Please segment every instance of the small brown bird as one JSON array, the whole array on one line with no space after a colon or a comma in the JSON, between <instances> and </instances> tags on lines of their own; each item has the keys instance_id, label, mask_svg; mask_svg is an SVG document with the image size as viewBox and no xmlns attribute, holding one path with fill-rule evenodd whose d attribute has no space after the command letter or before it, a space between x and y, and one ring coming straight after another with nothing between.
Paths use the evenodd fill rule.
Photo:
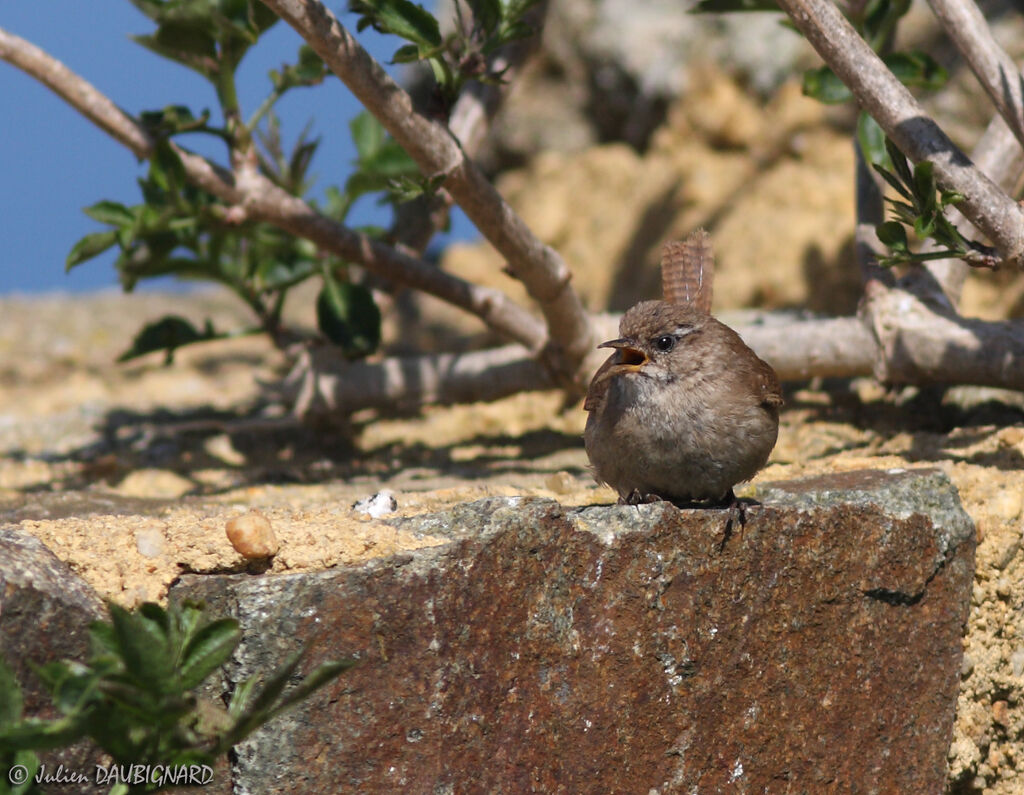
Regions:
<instances>
[{"instance_id":1,"label":"small brown bird","mask_svg":"<svg viewBox=\"0 0 1024 795\"><path fill-rule=\"evenodd\" d=\"M751 478L765 464L777 438L782 393L774 370L748 347L736 332L710 315L713 265L709 236L701 229L682 243L667 243L662 260L663 301L644 301L631 308L620 321L620 337L599 345L615 350L593 377L583 406L589 413L585 433L585 447L597 477L618 491L622 504L664 499L676 502L712 501L722 504L734 502L733 485Z\"/></svg>"}]
</instances>

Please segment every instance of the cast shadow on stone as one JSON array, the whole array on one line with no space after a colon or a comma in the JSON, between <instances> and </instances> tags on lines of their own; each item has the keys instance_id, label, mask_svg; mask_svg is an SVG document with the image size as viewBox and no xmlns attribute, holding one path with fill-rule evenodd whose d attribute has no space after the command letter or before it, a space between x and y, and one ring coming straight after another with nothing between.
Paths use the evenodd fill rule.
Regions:
<instances>
[{"instance_id":1,"label":"cast shadow on stone","mask_svg":"<svg viewBox=\"0 0 1024 795\"><path fill-rule=\"evenodd\" d=\"M210 495L244 487L272 483L309 484L368 476L384 481L416 467L465 479L484 478L499 472L545 472L545 465L536 460L583 447L581 436L541 428L518 435L481 433L454 444L433 445L423 442L396 442L361 450L356 440L359 428L307 424L290 417L268 418L259 406L247 411L228 411L209 408L139 412L120 409L107 413L96 430L97 440L64 453L45 456L55 469L69 473L57 479L46 478L18 489L24 495L49 492L79 491L101 483L116 488L131 472L148 469L169 471L195 484L185 495ZM12 460L32 458L24 450L9 450L4 456ZM223 474L215 485L201 475L215 470ZM483 452L468 457L464 451L475 448ZM551 473L568 468L564 465L550 466Z\"/></svg>"}]
</instances>

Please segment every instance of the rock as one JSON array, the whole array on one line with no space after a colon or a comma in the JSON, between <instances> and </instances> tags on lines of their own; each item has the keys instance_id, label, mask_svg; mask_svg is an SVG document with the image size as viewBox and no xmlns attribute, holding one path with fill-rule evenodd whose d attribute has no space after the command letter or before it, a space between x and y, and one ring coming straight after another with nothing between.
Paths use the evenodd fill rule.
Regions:
<instances>
[{"instance_id":1,"label":"rock","mask_svg":"<svg viewBox=\"0 0 1024 795\"><path fill-rule=\"evenodd\" d=\"M243 515L233 517L226 522L226 534L230 542L236 551L247 559L267 558L277 554L280 548L271 524L265 515L259 511L254 509Z\"/></svg>"},{"instance_id":2,"label":"rock","mask_svg":"<svg viewBox=\"0 0 1024 795\"><path fill-rule=\"evenodd\" d=\"M172 471L157 469L141 469L130 472L113 491L118 495L124 497L129 497L173 500L179 498L195 489L195 484L191 481Z\"/></svg>"},{"instance_id":3,"label":"rock","mask_svg":"<svg viewBox=\"0 0 1024 795\"><path fill-rule=\"evenodd\" d=\"M857 472L761 487L742 524L727 510L677 508L667 503L574 509L541 499L492 498L393 522L404 531L448 536L450 544L318 573L266 577L185 575L171 598L199 598L240 620L245 634L228 675L227 689L253 675L267 676L295 647L309 645L308 667L324 659L357 656L361 664L238 747L233 778L235 792L403 791L582 792L943 791L974 565L974 530L946 476L936 471Z\"/></svg>"},{"instance_id":4,"label":"rock","mask_svg":"<svg viewBox=\"0 0 1024 795\"><path fill-rule=\"evenodd\" d=\"M89 648L88 623L107 616L103 604L95 592L33 536L8 528L0 528L0 656L12 670L22 690L24 715L51 718L58 717L48 692L31 667L66 658L80 660L87 657ZM67 770L90 773L102 758L99 751L88 743L80 742L71 747L38 754L41 762L54 771L61 765ZM62 787L61 792L97 792L90 783Z\"/></svg>"}]
</instances>

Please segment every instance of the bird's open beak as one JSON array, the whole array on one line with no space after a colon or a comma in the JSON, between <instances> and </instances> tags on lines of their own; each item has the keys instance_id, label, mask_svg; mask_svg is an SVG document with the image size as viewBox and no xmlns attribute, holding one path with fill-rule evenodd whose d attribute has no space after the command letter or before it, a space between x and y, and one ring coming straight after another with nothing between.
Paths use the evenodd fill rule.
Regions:
<instances>
[{"instance_id":1,"label":"bird's open beak","mask_svg":"<svg viewBox=\"0 0 1024 795\"><path fill-rule=\"evenodd\" d=\"M599 348L612 348L619 351L619 360L617 363L622 370L637 371L649 362L649 360L646 354L636 348L630 340L625 338L620 338L613 340L607 341L597 346Z\"/></svg>"}]
</instances>

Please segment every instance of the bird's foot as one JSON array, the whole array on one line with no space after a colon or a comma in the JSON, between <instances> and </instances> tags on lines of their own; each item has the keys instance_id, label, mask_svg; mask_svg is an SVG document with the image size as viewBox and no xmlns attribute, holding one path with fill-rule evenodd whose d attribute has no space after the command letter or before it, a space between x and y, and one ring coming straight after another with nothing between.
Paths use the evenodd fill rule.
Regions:
<instances>
[{"instance_id":1,"label":"bird's foot","mask_svg":"<svg viewBox=\"0 0 1024 795\"><path fill-rule=\"evenodd\" d=\"M734 528L738 528L741 533L746 523L746 511L747 501L737 498L732 488L713 506L727 511L725 528L722 540L719 546L719 551L722 551L733 534Z\"/></svg>"},{"instance_id":2,"label":"bird's foot","mask_svg":"<svg viewBox=\"0 0 1024 795\"><path fill-rule=\"evenodd\" d=\"M618 504L623 505L633 505L648 504L662 501L663 498L656 494L651 493L645 494L641 493L639 489L635 489L627 495L619 497Z\"/></svg>"}]
</instances>

